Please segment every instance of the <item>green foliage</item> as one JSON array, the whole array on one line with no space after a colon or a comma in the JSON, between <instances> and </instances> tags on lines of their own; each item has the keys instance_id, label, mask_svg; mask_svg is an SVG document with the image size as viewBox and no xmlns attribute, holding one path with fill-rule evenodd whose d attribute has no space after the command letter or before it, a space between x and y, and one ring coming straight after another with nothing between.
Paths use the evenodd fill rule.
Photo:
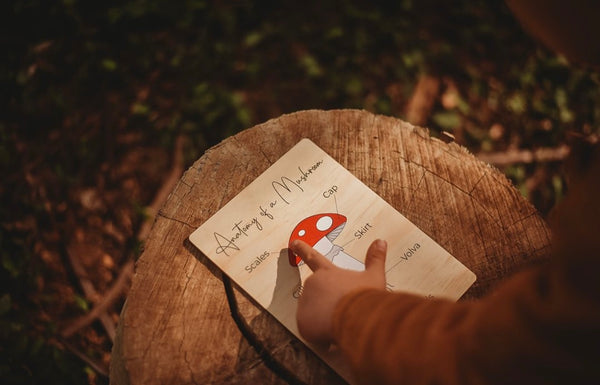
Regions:
<instances>
[{"instance_id":1,"label":"green foliage","mask_svg":"<svg viewBox=\"0 0 600 385\"><path fill-rule=\"evenodd\" d=\"M433 122L439 127L446 130L453 130L461 124L461 119L457 112L451 111L442 111L434 114L432 117Z\"/></svg>"},{"instance_id":2,"label":"green foliage","mask_svg":"<svg viewBox=\"0 0 600 385\"><path fill-rule=\"evenodd\" d=\"M38 273L31 262L31 254L27 247L29 237L26 233L10 231L3 227L0 230L0 254L2 261L0 272L0 374L3 384L36 384L40 383L53 384L80 384L88 382L84 367L78 359L66 353L52 341L55 333L51 324L35 324L37 304L32 297L33 290Z\"/></svg>"},{"instance_id":3,"label":"green foliage","mask_svg":"<svg viewBox=\"0 0 600 385\"><path fill-rule=\"evenodd\" d=\"M3 320L2 324L3 330L14 334L1 340L9 345L3 345L0 349L0 374L3 384L81 384L86 383L88 377L80 362L40 337L32 338L23 333L21 324L6 324Z\"/></svg>"}]
</instances>

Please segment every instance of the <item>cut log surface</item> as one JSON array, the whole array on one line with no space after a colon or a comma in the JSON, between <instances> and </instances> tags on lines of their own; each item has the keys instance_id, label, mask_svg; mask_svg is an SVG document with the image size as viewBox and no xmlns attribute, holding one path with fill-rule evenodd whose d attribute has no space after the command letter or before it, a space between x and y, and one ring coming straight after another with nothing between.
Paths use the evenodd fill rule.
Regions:
<instances>
[{"instance_id":1,"label":"cut log surface","mask_svg":"<svg viewBox=\"0 0 600 385\"><path fill-rule=\"evenodd\" d=\"M220 270L188 241L188 236L301 139L309 138L437 242L477 275L477 281L460 300L476 299L489 293L501 280L515 271L544 260L549 250L549 229L535 209L498 170L477 159L461 146L431 138L427 131L397 119L355 110L304 111L282 116L239 133L208 150L183 176L160 211L137 264L131 288L121 315L113 352L110 374L112 384L272 384L287 383L330 384L343 383L342 379L272 317L224 277Z\"/></svg>"}]
</instances>

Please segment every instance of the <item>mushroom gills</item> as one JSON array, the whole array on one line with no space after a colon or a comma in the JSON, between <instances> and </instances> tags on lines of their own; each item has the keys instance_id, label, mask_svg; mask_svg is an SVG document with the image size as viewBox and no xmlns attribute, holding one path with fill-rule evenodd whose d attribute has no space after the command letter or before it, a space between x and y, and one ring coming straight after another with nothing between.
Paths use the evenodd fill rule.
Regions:
<instances>
[{"instance_id":1,"label":"mushroom gills","mask_svg":"<svg viewBox=\"0 0 600 385\"><path fill-rule=\"evenodd\" d=\"M327 238L332 242L337 238L342 231L345 226L345 222L327 234L326 237Z\"/></svg>"}]
</instances>

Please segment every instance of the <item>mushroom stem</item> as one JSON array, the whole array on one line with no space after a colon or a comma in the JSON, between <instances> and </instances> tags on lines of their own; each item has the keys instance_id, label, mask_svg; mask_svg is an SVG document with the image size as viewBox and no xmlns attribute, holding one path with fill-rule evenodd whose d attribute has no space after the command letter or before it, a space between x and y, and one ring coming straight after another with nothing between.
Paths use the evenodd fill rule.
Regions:
<instances>
[{"instance_id":1,"label":"mushroom stem","mask_svg":"<svg viewBox=\"0 0 600 385\"><path fill-rule=\"evenodd\" d=\"M364 264L353 257L343 252L343 248L342 247L332 243L328 238L324 237L316 243L313 248L319 252L327 258L332 261L333 264L340 267L352 270L363 271L365 268Z\"/></svg>"},{"instance_id":2,"label":"mushroom stem","mask_svg":"<svg viewBox=\"0 0 600 385\"><path fill-rule=\"evenodd\" d=\"M365 265L353 257L347 254L340 250L333 258L332 261L335 265L347 269L359 271L365 271Z\"/></svg>"}]
</instances>

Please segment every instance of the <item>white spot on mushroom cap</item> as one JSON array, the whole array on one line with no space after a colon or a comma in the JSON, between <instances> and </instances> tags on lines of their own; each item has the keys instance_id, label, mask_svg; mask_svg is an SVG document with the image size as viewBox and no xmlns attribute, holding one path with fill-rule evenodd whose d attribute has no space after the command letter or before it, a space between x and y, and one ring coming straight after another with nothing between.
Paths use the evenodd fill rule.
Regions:
<instances>
[{"instance_id":1,"label":"white spot on mushroom cap","mask_svg":"<svg viewBox=\"0 0 600 385\"><path fill-rule=\"evenodd\" d=\"M316 224L316 226L319 231L323 231L327 230L331 227L333 223L333 219L329 216L324 216L320 218L319 218Z\"/></svg>"},{"instance_id":2,"label":"white spot on mushroom cap","mask_svg":"<svg viewBox=\"0 0 600 385\"><path fill-rule=\"evenodd\" d=\"M307 232L303 229L301 229L298 233L299 236L301 237L305 235L306 233Z\"/></svg>"}]
</instances>

